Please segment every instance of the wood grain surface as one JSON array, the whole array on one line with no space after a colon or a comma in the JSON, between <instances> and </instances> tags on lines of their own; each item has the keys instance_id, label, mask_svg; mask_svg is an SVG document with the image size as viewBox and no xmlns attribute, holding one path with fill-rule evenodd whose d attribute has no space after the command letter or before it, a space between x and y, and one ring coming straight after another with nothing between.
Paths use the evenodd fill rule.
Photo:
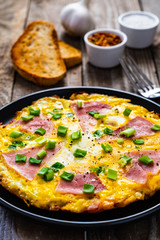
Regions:
<instances>
[{"instance_id":1,"label":"wood grain surface","mask_svg":"<svg viewBox=\"0 0 160 240\"><path fill-rule=\"evenodd\" d=\"M63 7L70 2L75 2L70 0L0 0L0 91L0 107L15 99L30 93L43 89L25 80L14 71L10 58L10 49L13 43L22 32L25 27L29 22L40 19L47 20L53 22L57 30L59 38L76 47L82 50L83 58L83 63L73 68L69 69L65 78L53 87L85 85L83 86L102 86L125 90L134 92L130 85L120 66L110 69L102 69L94 67L89 63L87 57L83 40L78 38L72 38L65 34L60 22L60 12ZM99 229L90 229L86 231L83 229L61 228L51 224L41 223L5 209L4 207L0 207L0 240L48 240L52 239L59 240L84 240L156 240L160 239L160 214L158 213L138 221L114 227ZM159 0L134 0L130 1L126 0L91 0L90 5L90 9L95 18L96 27L119 28L117 19L120 14L127 11L136 10L141 10L150 11L160 16ZM154 83L159 84L160 68L160 28L159 26L153 46L143 50L126 49L126 51L133 56L141 68Z\"/></svg>"}]
</instances>

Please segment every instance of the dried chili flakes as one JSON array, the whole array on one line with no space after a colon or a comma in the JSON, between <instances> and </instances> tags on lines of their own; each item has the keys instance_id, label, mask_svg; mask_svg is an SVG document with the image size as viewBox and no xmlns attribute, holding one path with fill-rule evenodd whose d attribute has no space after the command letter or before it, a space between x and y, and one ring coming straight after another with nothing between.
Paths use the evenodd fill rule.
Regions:
<instances>
[{"instance_id":1,"label":"dried chili flakes","mask_svg":"<svg viewBox=\"0 0 160 240\"><path fill-rule=\"evenodd\" d=\"M105 47L106 46L113 46L118 44L122 42L121 38L117 35L105 32L96 32L98 33L94 33L93 35L90 35L88 39L91 43L96 45Z\"/></svg>"}]
</instances>

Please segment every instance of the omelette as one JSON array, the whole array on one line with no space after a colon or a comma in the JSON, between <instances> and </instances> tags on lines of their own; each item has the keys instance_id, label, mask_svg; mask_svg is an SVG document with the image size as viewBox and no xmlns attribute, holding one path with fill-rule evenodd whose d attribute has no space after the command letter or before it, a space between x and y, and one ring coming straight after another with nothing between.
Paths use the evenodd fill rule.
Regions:
<instances>
[{"instance_id":1,"label":"omelette","mask_svg":"<svg viewBox=\"0 0 160 240\"><path fill-rule=\"evenodd\" d=\"M76 213L89 212L89 213L102 211L125 206L138 200L144 200L152 195L160 189L160 121L158 113L150 112L145 108L141 106L132 104L130 100L121 98L98 94L84 94L74 94L68 99L60 98L56 96L41 98L30 105L17 112L14 118L9 124L0 126L0 175L1 185L9 191L22 199L28 206L32 205L38 208L54 211L62 210Z\"/></svg>"}]
</instances>

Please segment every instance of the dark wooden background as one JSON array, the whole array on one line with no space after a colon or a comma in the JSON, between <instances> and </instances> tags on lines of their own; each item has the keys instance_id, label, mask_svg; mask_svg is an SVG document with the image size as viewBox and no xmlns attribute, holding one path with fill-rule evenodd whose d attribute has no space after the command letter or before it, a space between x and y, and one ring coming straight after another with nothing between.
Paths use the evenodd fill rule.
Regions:
<instances>
[{"instance_id":1,"label":"dark wooden background","mask_svg":"<svg viewBox=\"0 0 160 240\"><path fill-rule=\"evenodd\" d=\"M25 80L14 71L10 58L10 49L12 45L28 23L34 20L42 19L50 21L55 25L60 38L81 50L83 54L83 61L82 65L77 66L69 70L65 79L56 84L55 87L84 85L85 86L101 86L115 88L133 92L120 66L112 69L104 70L93 67L88 62L83 41L82 39L70 38L65 34L60 22L60 10L67 4L74 1L70 0L0 0L0 107L15 99L25 95L43 89ZM83 229L64 228L59 228L55 225L49 225L45 223L41 223L23 216L17 214L0 206L0 240L49 240L53 239L58 240L74 240L72 239L97 240L156 240L160 239L160 214L158 211L154 216L150 216L139 221L105 229L91 229L86 231ZM138 10L150 11L160 17L160 0L91 0L90 4L90 8L96 22L96 27L119 28L117 19L120 14L127 11ZM136 50L126 49L135 59L141 68L152 81L158 85L160 73L160 27L159 27L152 47L142 50Z\"/></svg>"}]
</instances>

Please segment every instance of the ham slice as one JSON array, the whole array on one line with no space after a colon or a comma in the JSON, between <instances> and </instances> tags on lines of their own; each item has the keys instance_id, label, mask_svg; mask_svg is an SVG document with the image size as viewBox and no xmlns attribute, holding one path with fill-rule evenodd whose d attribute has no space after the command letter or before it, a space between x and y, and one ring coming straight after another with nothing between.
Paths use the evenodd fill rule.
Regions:
<instances>
[{"instance_id":1,"label":"ham slice","mask_svg":"<svg viewBox=\"0 0 160 240\"><path fill-rule=\"evenodd\" d=\"M54 129L55 131L55 127L52 121L44 117L43 118L39 116L33 116L35 117L31 120L27 122L26 122L22 120L21 119L17 121L14 125L20 125L20 129L28 130L32 132L33 134L37 128L44 128L46 131L45 135L51 134Z\"/></svg>"},{"instance_id":2,"label":"ham slice","mask_svg":"<svg viewBox=\"0 0 160 240\"><path fill-rule=\"evenodd\" d=\"M75 195L79 194L83 194L83 191L84 183L90 184L95 186L95 193L96 193L105 189L107 188L102 184L102 183L100 179L94 174L89 172L85 172L87 173L79 173L75 175L73 180L71 181L73 182L69 182L61 179L58 185L57 186L56 191L61 192L63 194L75 194Z\"/></svg>"},{"instance_id":3,"label":"ham slice","mask_svg":"<svg viewBox=\"0 0 160 240\"><path fill-rule=\"evenodd\" d=\"M124 131L126 126L127 127L133 128L135 129L135 133L133 137L131 138L139 138L144 136L148 136L149 135L154 134L154 131L150 129L154 124L151 122L147 120L146 119L139 116L135 118L130 121L125 125L115 130L114 133L115 134L120 137L121 136L122 138L122 135L120 135L120 132Z\"/></svg>"},{"instance_id":4,"label":"ham slice","mask_svg":"<svg viewBox=\"0 0 160 240\"><path fill-rule=\"evenodd\" d=\"M43 159L40 165L32 164L30 164L28 160L30 157L37 158L36 155L42 148L31 148L15 151L14 151L7 153L3 153L2 155L6 162L8 166L14 169L24 177L28 179L29 180L33 180L36 174L43 165L55 156L56 153L60 150L61 146L57 144L56 145L55 149L51 150L44 150L48 153L47 154ZM15 158L16 154L22 154L27 156L27 160L26 163L17 163L15 162Z\"/></svg>"},{"instance_id":5,"label":"ham slice","mask_svg":"<svg viewBox=\"0 0 160 240\"><path fill-rule=\"evenodd\" d=\"M141 151L136 151L128 153L126 153L127 155L128 156L132 158L132 160L133 168L132 166L126 174L126 177L139 183L145 184L147 180L147 175L149 172L153 174L153 175L157 174L160 168L160 151L150 150L145 150ZM148 165L147 165L144 164L137 159L140 157L144 155L147 155L155 162Z\"/></svg>"},{"instance_id":6,"label":"ham slice","mask_svg":"<svg viewBox=\"0 0 160 240\"><path fill-rule=\"evenodd\" d=\"M120 135L120 132L124 131L126 128L124 127L128 127L133 128L135 129L135 133L133 137L130 137L131 139L138 138L145 136L147 136L151 135L155 133L155 131L151 130L151 128L154 124L151 122L139 116L129 121L128 123L121 127L113 131L113 135L106 135L96 140L98 142L102 142L106 141L115 140L118 138L116 137L124 138L124 136Z\"/></svg>"},{"instance_id":7,"label":"ham slice","mask_svg":"<svg viewBox=\"0 0 160 240\"><path fill-rule=\"evenodd\" d=\"M91 102L84 102L83 108L78 108L76 103L71 103L70 105L72 108L78 119L80 124L83 131L87 131L91 130L93 126L97 123L97 120L87 112L92 111L93 111L97 112L101 114L106 114L109 108L110 110L111 106L107 104L100 102L93 101Z\"/></svg>"}]
</instances>

